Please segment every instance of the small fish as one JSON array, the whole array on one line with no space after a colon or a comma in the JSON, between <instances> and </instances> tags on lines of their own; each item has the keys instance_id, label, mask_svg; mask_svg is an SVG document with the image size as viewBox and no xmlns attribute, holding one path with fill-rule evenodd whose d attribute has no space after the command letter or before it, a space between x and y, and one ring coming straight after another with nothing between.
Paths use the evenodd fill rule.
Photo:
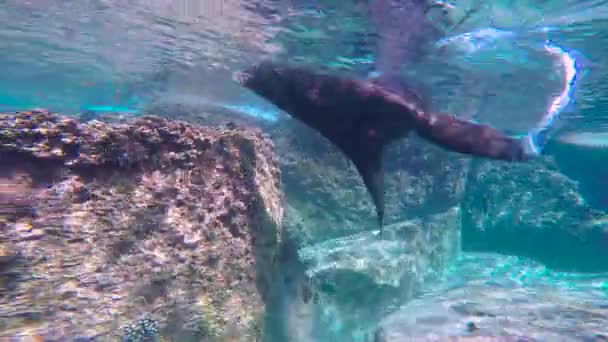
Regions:
<instances>
[{"instance_id":1,"label":"small fish","mask_svg":"<svg viewBox=\"0 0 608 342\"><path fill-rule=\"evenodd\" d=\"M387 87L382 78L375 80L361 80L316 72L310 69L265 61L248 69L233 74L234 80L270 102L290 115L316 130L338 147L355 165L376 207L378 225L382 230L384 214L383 152L387 144L408 136L411 130L427 140L449 150L486 158L510 161L523 161L533 157L528 152L523 141L509 137L490 127L461 120L449 115L429 111L416 93L408 88L396 86L394 82Z\"/></svg>"}]
</instances>

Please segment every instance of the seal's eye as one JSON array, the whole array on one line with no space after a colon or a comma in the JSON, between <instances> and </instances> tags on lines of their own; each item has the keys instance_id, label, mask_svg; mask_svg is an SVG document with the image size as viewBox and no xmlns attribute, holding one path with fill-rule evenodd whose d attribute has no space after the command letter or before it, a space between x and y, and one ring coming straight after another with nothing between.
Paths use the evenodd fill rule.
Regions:
<instances>
[{"instance_id":1,"label":"seal's eye","mask_svg":"<svg viewBox=\"0 0 608 342\"><path fill-rule=\"evenodd\" d=\"M251 74L247 72L243 72L241 71L239 72L234 72L232 76L232 79L242 85L246 85L246 82L251 78Z\"/></svg>"}]
</instances>

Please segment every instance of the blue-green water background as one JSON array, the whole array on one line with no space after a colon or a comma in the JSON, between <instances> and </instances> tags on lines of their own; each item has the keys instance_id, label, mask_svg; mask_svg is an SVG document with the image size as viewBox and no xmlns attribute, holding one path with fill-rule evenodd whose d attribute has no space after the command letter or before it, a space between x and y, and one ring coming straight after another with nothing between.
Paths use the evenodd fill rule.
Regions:
<instances>
[{"instance_id":1,"label":"blue-green water background","mask_svg":"<svg viewBox=\"0 0 608 342\"><path fill-rule=\"evenodd\" d=\"M367 75L375 58L373 26L359 3L348 1L207 1L198 7L187 1L50 1L26 1L0 0L0 67L0 110L7 111L39 107L71 115L111 111L134 115L152 108L171 116L174 108L185 106L193 111L222 110L257 116L259 120L286 120L287 116L232 82L230 76L233 71L270 57L341 70L344 74ZM608 81L608 1L494 1L490 3L470 0L457 3L454 16L461 16L469 9L477 9L464 24L450 34L454 36L490 27L514 32L512 38L498 39L482 49L470 51L456 45L421 64L408 66L406 73L432 89L434 105L456 115L471 116L505 130L524 133L543 116L549 98L560 89L561 73L551 58L530 48L550 40L555 45L575 53L581 64L581 76L574 91L572 103L559 118L560 131L602 131L608 129L606 94ZM581 274L552 271L545 266L513 256L488 258L468 255L445 280L454 286L464 283L462 273L490 282L525 288L551 286L562 290L606 296L608 278L600 274ZM606 189L592 182L581 192L602 211L608 207L601 199ZM602 176L577 169L581 162L575 154L562 155L564 167L592 178Z\"/></svg>"},{"instance_id":2,"label":"blue-green water background","mask_svg":"<svg viewBox=\"0 0 608 342\"><path fill-rule=\"evenodd\" d=\"M2 110L41 107L66 113L78 113L88 108L143 109L162 98L173 103L246 105L265 106L261 101L237 88L228 77L231 72L264 58L272 57L350 71L365 76L374 60L375 34L364 4L359 2L285 1L243 1L227 4L218 0L206 1L195 7L196 1L158 1L134 1L77 2L40 1L32 2L4 1L0 14L3 25L0 34L3 44L0 105ZM582 53L586 69L592 70L580 84L576 95L577 107L565 120L569 127L587 125L596 128L604 123L598 110L603 102L604 57L602 47L606 37L602 30L608 10L602 1L545 1L541 3L524 1L483 3L474 1L457 3L453 16L457 19L470 9L477 10L450 35L456 35L489 27L515 32L517 38L499 39L473 54L453 48L446 54L437 54L422 65L408 66L407 72L419 73L433 90L435 102L444 103L466 96L479 96L483 93L496 93L499 84L504 96L484 104L483 117L499 126L516 125L519 130L531 126L543 112L545 104L528 98L546 98L553 89L543 89L548 82L545 78L554 68L547 57L530 51L522 46L540 44L549 39L559 46ZM455 87L455 83L462 83L465 75L472 82L485 84L467 94L461 93L467 86ZM504 106L510 102L530 101L538 107ZM538 96L532 96L520 86L532 84L538 88Z\"/></svg>"}]
</instances>

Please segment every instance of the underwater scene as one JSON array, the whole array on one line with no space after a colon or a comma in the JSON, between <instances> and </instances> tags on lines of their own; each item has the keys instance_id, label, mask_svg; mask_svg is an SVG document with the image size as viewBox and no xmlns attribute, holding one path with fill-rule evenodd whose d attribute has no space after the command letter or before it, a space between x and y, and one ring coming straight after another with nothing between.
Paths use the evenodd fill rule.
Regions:
<instances>
[{"instance_id":1,"label":"underwater scene","mask_svg":"<svg viewBox=\"0 0 608 342\"><path fill-rule=\"evenodd\" d=\"M0 0L0 341L310 342L493 341L608 341L608 1L600 0L85 0Z\"/></svg>"}]
</instances>

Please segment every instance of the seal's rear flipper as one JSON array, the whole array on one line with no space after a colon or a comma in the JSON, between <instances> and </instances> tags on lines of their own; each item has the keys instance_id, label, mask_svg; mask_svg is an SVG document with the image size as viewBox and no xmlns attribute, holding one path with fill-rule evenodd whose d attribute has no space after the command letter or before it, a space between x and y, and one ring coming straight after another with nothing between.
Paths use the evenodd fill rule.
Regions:
<instances>
[{"instance_id":1,"label":"seal's rear flipper","mask_svg":"<svg viewBox=\"0 0 608 342\"><path fill-rule=\"evenodd\" d=\"M508 136L489 126L474 123L458 119L448 115L436 113L425 113L425 115L417 117L416 132L419 136L444 148L453 151L476 156L499 160L516 161L522 161L527 160L536 156L527 149L524 140L516 139Z\"/></svg>"},{"instance_id":2,"label":"seal's rear flipper","mask_svg":"<svg viewBox=\"0 0 608 342\"><path fill-rule=\"evenodd\" d=\"M352 160L359 173L363 180L365 186L369 192L376 209L378 225L382 233L384 214L384 180L383 157L383 150L384 146L380 145L373 145L355 144L360 146L355 147L351 145L349 148L342 148L347 157Z\"/></svg>"}]
</instances>

